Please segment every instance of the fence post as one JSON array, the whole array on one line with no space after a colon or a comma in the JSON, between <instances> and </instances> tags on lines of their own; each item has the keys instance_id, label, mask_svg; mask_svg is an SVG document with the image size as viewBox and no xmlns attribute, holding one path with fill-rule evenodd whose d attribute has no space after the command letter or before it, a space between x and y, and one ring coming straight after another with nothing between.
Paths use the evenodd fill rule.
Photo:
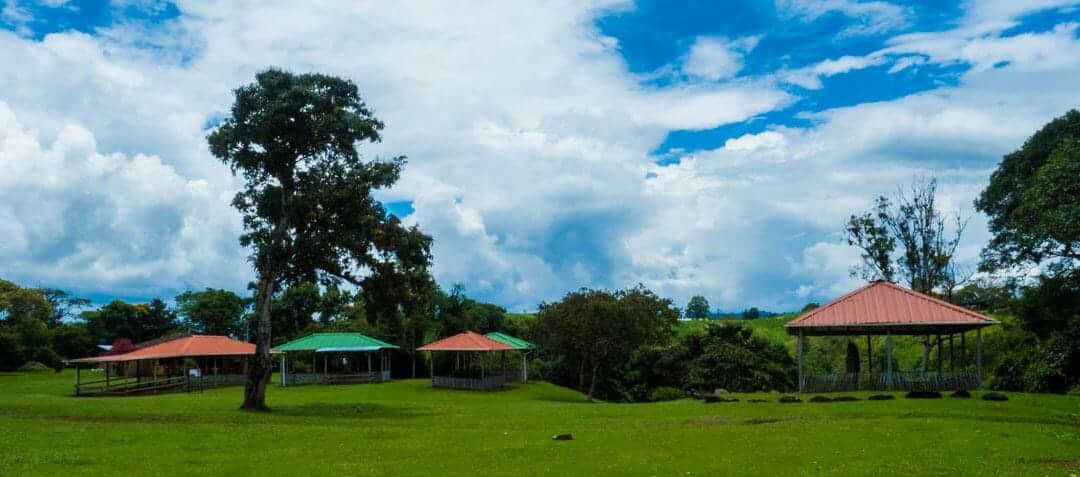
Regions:
<instances>
[{"instance_id":1,"label":"fence post","mask_svg":"<svg viewBox=\"0 0 1080 477\"><path fill-rule=\"evenodd\" d=\"M804 392L804 383L803 360L804 338L803 330L800 329L799 332L797 345L798 365L798 388L800 393Z\"/></svg>"}]
</instances>

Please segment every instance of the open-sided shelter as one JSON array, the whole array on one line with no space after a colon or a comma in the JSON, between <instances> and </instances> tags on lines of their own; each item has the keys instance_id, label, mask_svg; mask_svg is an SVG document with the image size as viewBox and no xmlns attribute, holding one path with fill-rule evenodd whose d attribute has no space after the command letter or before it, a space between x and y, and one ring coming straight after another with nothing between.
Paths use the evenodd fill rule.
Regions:
<instances>
[{"instance_id":1,"label":"open-sided shelter","mask_svg":"<svg viewBox=\"0 0 1080 477\"><path fill-rule=\"evenodd\" d=\"M390 380L391 359L389 351L399 347L359 333L353 332L337 332L333 333L315 333L275 347L281 354L281 386L304 384L333 384L375 382L381 382ZM307 351L312 353L312 367L310 373L289 372L289 355ZM378 356L378 369L373 369L372 356ZM332 357L336 359L331 373L330 362ZM366 367L361 367L362 357L366 358ZM322 357L321 374L319 370L319 357Z\"/></svg>"},{"instance_id":2,"label":"open-sided shelter","mask_svg":"<svg viewBox=\"0 0 1080 477\"><path fill-rule=\"evenodd\" d=\"M526 340L499 332L491 332L484 335L486 337L503 343L509 346L520 354L521 360L521 366L518 373L508 373L507 378L512 381L528 382L528 363L527 356L529 352L536 348L534 344Z\"/></svg>"},{"instance_id":3,"label":"open-sided shelter","mask_svg":"<svg viewBox=\"0 0 1080 477\"><path fill-rule=\"evenodd\" d=\"M459 389L488 390L502 387L506 381L506 373L493 373L487 368L483 355L514 350L515 348L505 343L471 331L467 331L425 345L417 349L418 351L435 352L446 352L454 354L454 365L447 375L442 376L436 375L436 365L434 356L430 356L432 386ZM480 365L469 367L470 361ZM482 359L470 359L476 357Z\"/></svg>"},{"instance_id":4,"label":"open-sided shelter","mask_svg":"<svg viewBox=\"0 0 1080 477\"><path fill-rule=\"evenodd\" d=\"M247 359L255 353L255 345L220 335L179 335L142 344L132 351L71 360L76 370L75 395L124 395L197 389L227 385L243 384L246 378ZM103 379L82 381L81 370L84 364L103 368L104 374Z\"/></svg>"},{"instance_id":5,"label":"open-sided shelter","mask_svg":"<svg viewBox=\"0 0 1080 477\"><path fill-rule=\"evenodd\" d=\"M886 281L876 281L840 297L785 324L787 332L798 337L797 351L799 391L841 391L858 389L881 390L917 390L978 389L982 383L982 351L981 328L999 323L993 319L958 306ZM867 336L867 370L857 375L842 374L806 376L803 370L803 354L806 336ZM892 336L923 336L927 343L936 336L938 367L935 371L901 372L893 369ZM960 356L966 356L966 335L973 330L976 335L974 370L964 369L971 363L963 363L957 371L954 336L959 336ZM878 373L873 372L872 336L886 336L886 348L883 369ZM943 369L943 344L948 341L949 371ZM928 360L929 346L924 356L924 366Z\"/></svg>"}]
</instances>

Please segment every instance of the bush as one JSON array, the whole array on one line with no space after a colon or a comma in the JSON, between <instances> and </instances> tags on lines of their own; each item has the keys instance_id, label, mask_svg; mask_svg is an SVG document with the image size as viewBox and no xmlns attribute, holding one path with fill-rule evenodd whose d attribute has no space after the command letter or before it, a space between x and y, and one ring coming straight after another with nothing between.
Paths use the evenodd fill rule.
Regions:
<instances>
[{"instance_id":1,"label":"bush","mask_svg":"<svg viewBox=\"0 0 1080 477\"><path fill-rule=\"evenodd\" d=\"M649 401L655 402L676 400L685 398L686 394L682 390L671 387L659 387L649 393Z\"/></svg>"},{"instance_id":2,"label":"bush","mask_svg":"<svg viewBox=\"0 0 1080 477\"><path fill-rule=\"evenodd\" d=\"M872 401L876 401L891 400L895 399L895 396L888 394L876 394L868 397L867 399Z\"/></svg>"},{"instance_id":3,"label":"bush","mask_svg":"<svg viewBox=\"0 0 1080 477\"><path fill-rule=\"evenodd\" d=\"M958 390L950 394L950 397L957 398L970 398L971 396L970 392L966 391L968 390Z\"/></svg>"},{"instance_id":4,"label":"bush","mask_svg":"<svg viewBox=\"0 0 1080 477\"><path fill-rule=\"evenodd\" d=\"M819 403L820 402L831 402L834 400L826 396L822 396L818 395L809 399L809 402Z\"/></svg>"},{"instance_id":5,"label":"bush","mask_svg":"<svg viewBox=\"0 0 1080 477\"><path fill-rule=\"evenodd\" d=\"M910 399L938 399L942 398L942 393L935 391L909 391L905 396L905 398Z\"/></svg>"},{"instance_id":6,"label":"bush","mask_svg":"<svg viewBox=\"0 0 1080 477\"><path fill-rule=\"evenodd\" d=\"M54 371L51 367L42 363L35 361L28 361L18 368L17 371L22 372L35 372Z\"/></svg>"},{"instance_id":7,"label":"bush","mask_svg":"<svg viewBox=\"0 0 1080 477\"><path fill-rule=\"evenodd\" d=\"M983 395L981 399L988 401L1006 401L1008 400L1007 396L1001 393L995 392L991 392Z\"/></svg>"}]
</instances>

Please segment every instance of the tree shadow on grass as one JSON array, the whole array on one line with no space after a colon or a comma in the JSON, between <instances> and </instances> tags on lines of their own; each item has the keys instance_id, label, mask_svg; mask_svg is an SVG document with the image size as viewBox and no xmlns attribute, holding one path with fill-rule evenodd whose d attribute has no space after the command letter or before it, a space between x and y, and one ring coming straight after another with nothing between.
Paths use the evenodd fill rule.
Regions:
<instances>
[{"instance_id":1,"label":"tree shadow on grass","mask_svg":"<svg viewBox=\"0 0 1080 477\"><path fill-rule=\"evenodd\" d=\"M321 417L345 419L409 419L433 415L434 412L424 410L416 406L392 405L387 405L357 402L353 403L333 403L311 402L298 405L284 405L274 407L271 414L290 417Z\"/></svg>"}]
</instances>

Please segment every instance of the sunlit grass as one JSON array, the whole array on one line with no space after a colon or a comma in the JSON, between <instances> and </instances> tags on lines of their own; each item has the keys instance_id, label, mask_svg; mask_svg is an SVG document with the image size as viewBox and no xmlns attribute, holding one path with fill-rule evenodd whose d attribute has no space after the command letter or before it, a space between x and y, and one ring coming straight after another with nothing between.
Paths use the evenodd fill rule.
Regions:
<instances>
[{"instance_id":1,"label":"sunlit grass","mask_svg":"<svg viewBox=\"0 0 1080 477\"><path fill-rule=\"evenodd\" d=\"M741 402L708 404L689 400L644 404L586 404L576 392L541 382L489 393L430 389L422 379L370 385L271 388L268 399L274 410L268 414L239 412L240 388L226 388L199 393L120 398L70 398L71 374L0 375L0 475L163 475L186 474L275 475L599 475L716 475L733 474L788 475L836 473L854 475L1010 474L1066 475L1080 471L1080 397L1013 394L1008 402L950 399L778 404L776 395L739 395ZM552 434L573 432L574 441L554 442ZM767 403L748 403L748 398L765 398Z\"/></svg>"}]
</instances>

